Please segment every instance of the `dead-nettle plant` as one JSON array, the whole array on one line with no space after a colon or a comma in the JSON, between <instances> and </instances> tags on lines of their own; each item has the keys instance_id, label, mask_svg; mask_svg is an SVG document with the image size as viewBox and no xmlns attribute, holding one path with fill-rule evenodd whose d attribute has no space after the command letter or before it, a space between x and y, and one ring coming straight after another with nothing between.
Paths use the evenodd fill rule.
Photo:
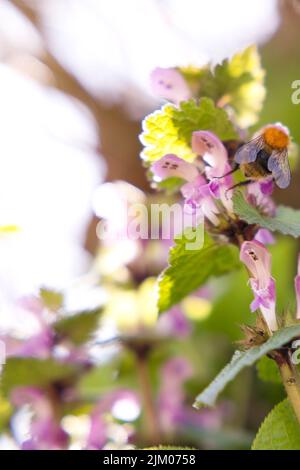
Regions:
<instances>
[{"instance_id":1,"label":"dead-nettle plant","mask_svg":"<svg viewBox=\"0 0 300 470\"><path fill-rule=\"evenodd\" d=\"M200 208L204 215L205 234L203 247L192 251L186 251L184 236L176 239L169 257L169 265L158 279L158 305L161 312L166 311L202 285L212 276L218 276L244 265L249 275L249 288L254 292L250 310L257 313L255 326L242 325L242 330L245 336L231 361L205 390L196 397L195 407L213 406L219 394L240 371L267 355L267 366L271 368L277 363L288 399L275 407L263 424L253 444L253 449L275 449L300 448L300 379L295 358L300 332L300 266L295 281L297 308L279 312L276 308L276 282L271 273L271 255L266 245L274 243L273 232L295 237L300 237L300 211L284 206L277 207L272 197L273 189L277 187L283 190L289 186L291 178L289 161L294 161L296 150L288 129L282 123L268 124L253 134L248 127L255 124L265 96L264 75L256 47L251 47L214 67L194 68L158 68L150 75L154 92L168 102L144 119L141 140L144 146L142 158L153 186L160 190L180 193L186 210L192 211ZM197 231L199 227L191 227L190 232Z\"/></svg>"}]
</instances>

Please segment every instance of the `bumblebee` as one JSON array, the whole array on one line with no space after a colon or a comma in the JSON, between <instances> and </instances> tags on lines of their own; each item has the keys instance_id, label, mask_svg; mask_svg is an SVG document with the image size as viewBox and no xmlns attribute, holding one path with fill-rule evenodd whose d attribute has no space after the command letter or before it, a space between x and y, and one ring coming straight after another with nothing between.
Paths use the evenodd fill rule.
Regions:
<instances>
[{"instance_id":1,"label":"bumblebee","mask_svg":"<svg viewBox=\"0 0 300 470\"><path fill-rule=\"evenodd\" d=\"M291 175L288 158L288 147L290 143L290 139L289 132L287 128L278 123L264 127L260 133L247 143L240 146L237 150L233 158L234 167L230 174L240 168L246 180L236 185L232 188L248 184L271 177L279 188L283 189L288 187L291 179Z\"/></svg>"}]
</instances>

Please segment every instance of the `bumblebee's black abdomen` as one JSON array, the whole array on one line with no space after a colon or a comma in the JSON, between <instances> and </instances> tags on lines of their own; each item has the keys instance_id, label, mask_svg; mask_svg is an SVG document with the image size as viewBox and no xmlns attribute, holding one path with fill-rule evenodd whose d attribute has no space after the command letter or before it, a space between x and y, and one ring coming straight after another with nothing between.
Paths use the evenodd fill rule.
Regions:
<instances>
[{"instance_id":1,"label":"bumblebee's black abdomen","mask_svg":"<svg viewBox=\"0 0 300 470\"><path fill-rule=\"evenodd\" d=\"M268 170L268 161L270 157L270 153L264 149L262 149L258 151L256 159L254 162L241 164L240 166L244 174L247 178L258 179L264 178L272 173Z\"/></svg>"},{"instance_id":2,"label":"bumblebee's black abdomen","mask_svg":"<svg viewBox=\"0 0 300 470\"><path fill-rule=\"evenodd\" d=\"M271 174L271 173L268 169L268 162L270 155L271 154L264 149L262 149L258 152L256 161L257 165L259 165L265 173Z\"/></svg>"}]
</instances>

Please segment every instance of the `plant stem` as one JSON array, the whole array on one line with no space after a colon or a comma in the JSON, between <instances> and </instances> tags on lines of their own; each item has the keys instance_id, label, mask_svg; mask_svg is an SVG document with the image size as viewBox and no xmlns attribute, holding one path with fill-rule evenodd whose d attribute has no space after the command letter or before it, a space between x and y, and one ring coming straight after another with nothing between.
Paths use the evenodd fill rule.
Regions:
<instances>
[{"instance_id":1,"label":"plant stem","mask_svg":"<svg viewBox=\"0 0 300 470\"><path fill-rule=\"evenodd\" d=\"M145 432L148 440L151 444L159 443L160 439L160 427L158 417L156 412L154 400L152 394L151 380L150 379L147 358L147 354L144 354L141 352L136 351L136 356L137 370L141 388L141 392L143 400L145 417L146 428Z\"/></svg>"},{"instance_id":2,"label":"plant stem","mask_svg":"<svg viewBox=\"0 0 300 470\"><path fill-rule=\"evenodd\" d=\"M300 381L299 374L296 368L292 362L288 353L286 356L279 354L275 359L279 368L281 376L286 392L294 411L300 425Z\"/></svg>"}]
</instances>

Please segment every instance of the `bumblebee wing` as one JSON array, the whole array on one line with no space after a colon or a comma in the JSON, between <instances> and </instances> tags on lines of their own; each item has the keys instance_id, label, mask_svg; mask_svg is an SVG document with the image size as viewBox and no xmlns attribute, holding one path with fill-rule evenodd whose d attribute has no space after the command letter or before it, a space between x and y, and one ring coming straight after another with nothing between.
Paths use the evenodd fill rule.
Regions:
<instances>
[{"instance_id":1,"label":"bumblebee wing","mask_svg":"<svg viewBox=\"0 0 300 470\"><path fill-rule=\"evenodd\" d=\"M268 170L271 171L276 183L279 188L284 189L288 187L290 183L291 178L291 174L290 169L288 158L288 152L289 151L285 150L280 152L276 151L272 152L272 153L268 160Z\"/></svg>"},{"instance_id":2,"label":"bumblebee wing","mask_svg":"<svg viewBox=\"0 0 300 470\"><path fill-rule=\"evenodd\" d=\"M236 153L234 159L238 164L248 163L252 163L256 160L259 150L261 150L262 146L262 141L261 137L257 137L259 138L254 139L240 147Z\"/></svg>"}]
</instances>

